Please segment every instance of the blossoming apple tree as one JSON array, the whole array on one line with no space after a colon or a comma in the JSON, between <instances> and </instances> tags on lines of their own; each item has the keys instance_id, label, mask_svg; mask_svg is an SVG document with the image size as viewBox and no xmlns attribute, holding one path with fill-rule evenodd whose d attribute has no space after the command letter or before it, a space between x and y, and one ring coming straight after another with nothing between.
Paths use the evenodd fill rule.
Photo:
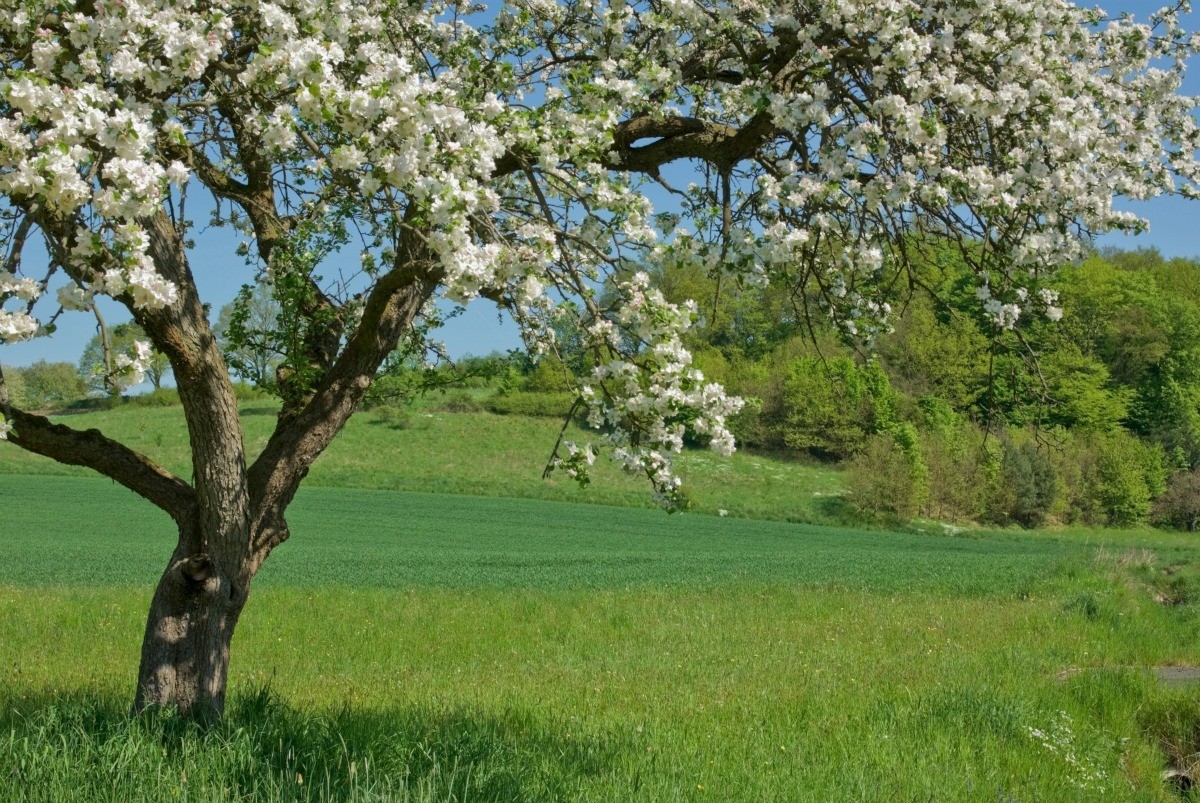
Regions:
<instances>
[{"instance_id":1,"label":"blossoming apple tree","mask_svg":"<svg viewBox=\"0 0 1200 803\"><path fill-rule=\"evenodd\" d=\"M6 252L0 270L0 341L49 335L59 314L90 314L99 295L125 306L151 342L111 359L111 373L136 382L151 346L170 359L189 429L194 475L189 482L99 432L75 430L12 406L0 380L0 433L22 448L105 474L166 511L178 526L178 540L153 597L145 634L134 709L173 704L184 715L213 716L222 711L231 638L259 566L290 535L285 513L305 474L355 410L388 353L426 330L422 317L440 300L496 304L516 321L530 350L550 351L563 325L578 326L595 367L577 389L596 439L558 445L553 465L581 479L600 450L647 478L664 506L680 503L670 456L681 448L685 420L723 453L734 448L725 420L740 404L693 370L680 337L697 316L696 306L669 304L634 266L699 263L724 280L746 284L785 283L802 309L828 317L849 336L868 339L887 324L885 282L920 281L907 262L932 239L957 241L977 273L982 312L1004 328L1029 315L1057 315L1051 275L1091 233L1142 226L1112 200L1194 190L1198 133L1192 100L1178 94L1185 64L1197 43L1168 8L1143 23L1051 0L520 0L490 9L440 0L4 0L0 20L0 216ZM231 383L194 277L206 267L189 258L197 210L245 235L252 274L290 292L295 354L278 379L283 406L266 448L249 462ZM360 251L361 269L332 283L320 278L322 264Z\"/></svg>"}]
</instances>

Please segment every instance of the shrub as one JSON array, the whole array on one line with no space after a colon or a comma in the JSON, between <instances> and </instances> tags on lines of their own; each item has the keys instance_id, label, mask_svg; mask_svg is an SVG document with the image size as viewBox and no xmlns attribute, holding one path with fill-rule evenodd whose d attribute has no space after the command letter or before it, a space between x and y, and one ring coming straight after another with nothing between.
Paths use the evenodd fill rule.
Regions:
<instances>
[{"instance_id":1,"label":"shrub","mask_svg":"<svg viewBox=\"0 0 1200 803\"><path fill-rule=\"evenodd\" d=\"M1126 431L1099 440L1099 448L1091 474L1090 490L1108 523L1121 526L1132 525L1146 518L1152 498L1163 490L1165 469L1161 451L1143 444Z\"/></svg>"},{"instance_id":2,"label":"shrub","mask_svg":"<svg viewBox=\"0 0 1200 803\"><path fill-rule=\"evenodd\" d=\"M788 447L808 450L825 457L844 458L858 450L870 435L895 421L895 400L886 376L875 362L860 367L849 357L835 357L824 361L817 357L807 356L795 360L790 368L784 390L784 440Z\"/></svg>"},{"instance_id":3,"label":"shrub","mask_svg":"<svg viewBox=\"0 0 1200 803\"><path fill-rule=\"evenodd\" d=\"M372 411L377 421L388 426L393 429L398 430L408 429L412 424L412 414L409 407L398 405L387 405L377 407Z\"/></svg>"},{"instance_id":4,"label":"shrub","mask_svg":"<svg viewBox=\"0 0 1200 803\"><path fill-rule=\"evenodd\" d=\"M244 381L239 381L232 384L234 396L237 400L242 402L259 400L268 398L272 395L266 390Z\"/></svg>"},{"instance_id":5,"label":"shrub","mask_svg":"<svg viewBox=\"0 0 1200 803\"><path fill-rule=\"evenodd\" d=\"M1057 485L1057 479L1053 465L1047 454L1030 441L1025 441L1018 444L1006 443L999 473L993 486L988 513L994 522L1003 524L1014 522L1028 528L1042 526L1055 500Z\"/></svg>"},{"instance_id":6,"label":"shrub","mask_svg":"<svg viewBox=\"0 0 1200 803\"><path fill-rule=\"evenodd\" d=\"M30 407L25 397L25 381L23 373L20 369L9 367L4 370L3 374L4 382L9 398L10 403L17 407L25 409Z\"/></svg>"},{"instance_id":7,"label":"shrub","mask_svg":"<svg viewBox=\"0 0 1200 803\"><path fill-rule=\"evenodd\" d=\"M125 404L137 407L165 407L179 405L181 401L177 388L165 387L156 389L148 393L126 397Z\"/></svg>"},{"instance_id":8,"label":"shrub","mask_svg":"<svg viewBox=\"0 0 1200 803\"><path fill-rule=\"evenodd\" d=\"M498 393L488 398L484 403L484 407L491 412L503 415L521 415L537 417L555 417L560 419L566 415L577 397L572 393L564 392L544 393L522 392L518 391L505 394Z\"/></svg>"},{"instance_id":9,"label":"shrub","mask_svg":"<svg viewBox=\"0 0 1200 803\"><path fill-rule=\"evenodd\" d=\"M942 422L946 425L921 434L921 448L928 479L929 492L924 512L928 517L939 520L969 521L980 519L984 515L988 477L984 463L980 437L966 425L951 420Z\"/></svg>"},{"instance_id":10,"label":"shrub","mask_svg":"<svg viewBox=\"0 0 1200 803\"><path fill-rule=\"evenodd\" d=\"M747 399L747 403L740 412L730 419L729 426L739 444L772 450L784 448L782 431L783 383L773 376L766 363L738 360L729 365L726 380L726 390Z\"/></svg>"},{"instance_id":11,"label":"shrub","mask_svg":"<svg viewBox=\"0 0 1200 803\"><path fill-rule=\"evenodd\" d=\"M382 407L406 405L412 401L417 394L416 390L419 383L419 378L414 371L399 370L377 377L365 394L362 404L362 409L368 411Z\"/></svg>"},{"instance_id":12,"label":"shrub","mask_svg":"<svg viewBox=\"0 0 1200 803\"><path fill-rule=\"evenodd\" d=\"M533 367L526 377L523 390L535 393L547 393L564 392L572 390L575 385L575 380L570 370L562 360L551 356L543 356Z\"/></svg>"},{"instance_id":13,"label":"shrub","mask_svg":"<svg viewBox=\"0 0 1200 803\"><path fill-rule=\"evenodd\" d=\"M90 396L85 398L76 399L65 405L63 409L73 412L95 411L110 410L121 406L124 402L124 397L100 396Z\"/></svg>"},{"instance_id":14,"label":"shrub","mask_svg":"<svg viewBox=\"0 0 1200 803\"><path fill-rule=\"evenodd\" d=\"M845 463L846 483L850 503L861 512L872 516L885 515L903 518L911 517L919 511L922 500L922 489L919 482L914 481L911 458L890 434L871 436L862 450Z\"/></svg>"},{"instance_id":15,"label":"shrub","mask_svg":"<svg viewBox=\"0 0 1200 803\"><path fill-rule=\"evenodd\" d=\"M918 508L927 502L929 494L929 473L924 459L918 432L912 424L906 421L889 425L887 434L891 436L895 448L899 450L904 459L905 469L911 488L911 503Z\"/></svg>"},{"instance_id":16,"label":"shrub","mask_svg":"<svg viewBox=\"0 0 1200 803\"><path fill-rule=\"evenodd\" d=\"M477 412L483 409L481 404L468 392L463 389L446 394L442 401L436 405L436 409L446 412L460 413Z\"/></svg>"},{"instance_id":17,"label":"shrub","mask_svg":"<svg viewBox=\"0 0 1200 803\"><path fill-rule=\"evenodd\" d=\"M1126 430L1120 429L1108 434L1094 434L1085 440L1067 435L1063 436L1063 448L1055 456L1056 469L1060 478L1061 498L1058 503L1058 517L1063 521L1126 526L1145 520L1150 510L1150 502L1165 490L1168 473L1165 455L1160 447L1144 443Z\"/></svg>"},{"instance_id":18,"label":"shrub","mask_svg":"<svg viewBox=\"0 0 1200 803\"><path fill-rule=\"evenodd\" d=\"M1194 532L1200 521L1200 469L1177 473L1170 482L1164 494L1155 501L1152 507L1152 520L1157 524Z\"/></svg>"},{"instance_id":19,"label":"shrub","mask_svg":"<svg viewBox=\"0 0 1200 803\"><path fill-rule=\"evenodd\" d=\"M72 364L64 362L51 363L41 360L25 368L9 369L6 373L6 385L11 376L20 376L18 383L14 383L17 393L10 389L14 404L33 410L52 409L61 409L76 400L87 396L89 392L87 384Z\"/></svg>"}]
</instances>

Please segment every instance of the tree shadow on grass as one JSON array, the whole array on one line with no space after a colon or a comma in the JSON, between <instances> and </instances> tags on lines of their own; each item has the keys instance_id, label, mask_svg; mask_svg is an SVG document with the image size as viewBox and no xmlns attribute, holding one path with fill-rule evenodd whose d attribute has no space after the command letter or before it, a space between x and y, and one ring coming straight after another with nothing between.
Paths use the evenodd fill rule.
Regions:
<instances>
[{"instance_id":1,"label":"tree shadow on grass","mask_svg":"<svg viewBox=\"0 0 1200 803\"><path fill-rule=\"evenodd\" d=\"M619 765L632 746L612 732L597 733L529 711L484 712L411 706L367 710L313 711L294 709L263 688L234 696L221 723L204 728L163 713L132 720L126 702L115 695L83 694L0 700L0 800L77 799L112 800L174 800L185 792L206 800L422 800L548 801L575 798Z\"/></svg>"}]
</instances>

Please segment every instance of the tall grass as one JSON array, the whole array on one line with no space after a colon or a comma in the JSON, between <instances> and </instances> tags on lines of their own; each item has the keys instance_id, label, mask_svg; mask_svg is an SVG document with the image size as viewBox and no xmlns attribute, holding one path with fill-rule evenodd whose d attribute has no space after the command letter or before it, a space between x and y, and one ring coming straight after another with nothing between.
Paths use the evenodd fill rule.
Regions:
<instances>
[{"instance_id":1,"label":"tall grass","mask_svg":"<svg viewBox=\"0 0 1200 803\"><path fill-rule=\"evenodd\" d=\"M131 719L128 705L150 591L174 543L169 519L108 481L70 474L0 444L0 801L319 800L730 800L1172 800L1160 773L1200 754L1200 691L1158 683L1153 667L1200 665L1200 544L1188 535L1146 532L884 532L513 498L523 494L580 499L573 487L522 479L524 450L543 435L536 422L468 414L430 414L422 436L361 420L347 434L347 452L324 457L289 515L294 538L278 549L257 581L234 642L229 715L207 730L165 717ZM762 509L780 518L824 515L811 489L836 489L837 476L742 456L711 476L709 505L745 495L744 513ZM187 476L177 410L94 413L79 422L123 434ZM261 445L269 418L244 408L249 442ZM610 498L630 506L645 490L614 477ZM473 489L481 476L496 484L485 498L425 492ZM778 467L786 479L753 480Z\"/></svg>"},{"instance_id":2,"label":"tall grass","mask_svg":"<svg viewBox=\"0 0 1200 803\"><path fill-rule=\"evenodd\" d=\"M1091 619L1069 605L1071 591L1060 574L1023 598L746 585L704 590L310 589L267 587L257 591L235 641L230 716L213 730L202 731L168 720L130 721L126 701L147 594L135 590L16 589L0 592L0 641L6 652L0 707L0 769L0 800L113 800L225 799L608 800L1168 800L1171 795L1159 780L1173 740L1187 746L1191 731L1163 714L1196 711L1195 690L1163 688L1143 665L1198 661L1193 610L1170 610L1112 580L1099 592L1115 617Z\"/></svg>"}]
</instances>

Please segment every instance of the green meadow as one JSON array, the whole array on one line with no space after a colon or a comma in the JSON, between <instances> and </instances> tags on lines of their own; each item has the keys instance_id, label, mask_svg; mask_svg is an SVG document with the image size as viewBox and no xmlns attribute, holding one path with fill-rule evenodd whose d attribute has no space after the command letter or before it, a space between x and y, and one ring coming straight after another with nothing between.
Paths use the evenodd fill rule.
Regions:
<instances>
[{"instance_id":1,"label":"green meadow","mask_svg":"<svg viewBox=\"0 0 1200 803\"><path fill-rule=\"evenodd\" d=\"M403 429L369 413L356 416L314 466L304 485L543 499L655 509L645 480L626 476L607 461L597 461L594 484L582 489L565 477L541 478L544 466L561 427L561 419L497 415L485 412L457 413L444 411L437 397L416 409ZM696 512L715 513L724 508L731 517L841 524L849 520L840 502L841 476L829 468L739 452L727 460L700 449L683 454L680 463ZM182 477L191 477L186 430L180 407L130 407L55 418L77 428L95 428L148 455ZM90 475L87 469L65 466L0 443L0 473ZM274 425L278 406L266 400L241 406L248 452L253 457L264 447ZM572 425L565 436L583 443L590 434Z\"/></svg>"},{"instance_id":2,"label":"green meadow","mask_svg":"<svg viewBox=\"0 0 1200 803\"><path fill-rule=\"evenodd\" d=\"M538 477L556 425L541 420L425 410L400 430L362 415L315 469L289 515L293 533L260 573L234 642L228 716L208 730L172 720L128 718L141 634L153 585L174 543L168 519L119 485L0 446L0 800L365 800L475 801L1176 800L1179 793L1161 774L1200 753L1200 687L1159 678L1160 668L1200 666L1200 551L1194 536L1150 531L995 532L926 526L900 532L842 526L837 472L745 454L725 463L698 451L683 461L697 510L672 516L645 507L645 487L607 475L586 489ZM187 476L178 408L88 413L69 422L120 435ZM261 445L270 418L245 409L248 443Z\"/></svg>"}]
</instances>

